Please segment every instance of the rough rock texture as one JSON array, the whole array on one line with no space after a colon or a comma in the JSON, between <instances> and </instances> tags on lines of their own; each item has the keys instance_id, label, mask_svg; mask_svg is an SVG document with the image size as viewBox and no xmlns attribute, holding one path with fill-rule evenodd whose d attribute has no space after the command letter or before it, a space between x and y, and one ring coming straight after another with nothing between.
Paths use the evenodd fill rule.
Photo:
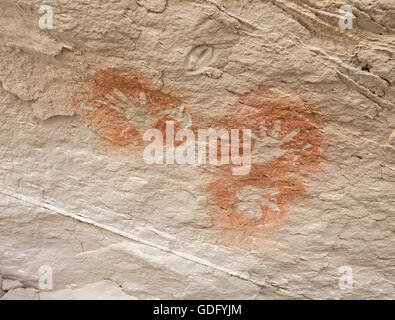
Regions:
<instances>
[{"instance_id":1,"label":"rough rock texture","mask_svg":"<svg viewBox=\"0 0 395 320\"><path fill-rule=\"evenodd\" d=\"M195 0L69 0L47 1L53 8L53 28L45 30L38 28L40 0L2 0L0 4L0 154L0 270L3 299L137 299L156 298L179 299L348 299L394 299L395 265L395 127L394 90L395 8L393 0L312 1L308 0ZM144 132L153 127L163 132L167 120L174 120L176 133L183 129L252 129L252 167L246 175L233 175L236 164L148 164L143 160ZM345 4L352 6L353 24L351 29L340 29L338 22L342 16L338 9ZM42 287L42 278L51 269L52 287ZM343 270L352 270L345 282ZM22 285L7 286L15 280Z\"/></svg>"},{"instance_id":2,"label":"rough rock texture","mask_svg":"<svg viewBox=\"0 0 395 320\"><path fill-rule=\"evenodd\" d=\"M23 287L23 284L17 280L4 279L2 285L2 290L7 291L18 288Z\"/></svg>"}]
</instances>

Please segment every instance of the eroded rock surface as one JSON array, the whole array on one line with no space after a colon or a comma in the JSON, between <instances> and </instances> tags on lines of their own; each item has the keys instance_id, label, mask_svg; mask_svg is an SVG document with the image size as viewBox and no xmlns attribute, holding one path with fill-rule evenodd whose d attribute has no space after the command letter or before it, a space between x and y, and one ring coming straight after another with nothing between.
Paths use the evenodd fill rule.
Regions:
<instances>
[{"instance_id":1,"label":"eroded rock surface","mask_svg":"<svg viewBox=\"0 0 395 320\"><path fill-rule=\"evenodd\" d=\"M38 0L4 0L0 5L0 118L0 299L296 299L394 299L395 191L394 33L395 9L393 1L331 1L287 0L257 1L183 0L57 1L50 4L53 11L52 28L43 29L40 20L49 11L38 11L44 3ZM172 138L188 133L195 151L199 146L198 132L202 130L240 130L238 156L251 138L251 165L247 171L229 155L228 162L190 164L171 161L172 153L187 151L185 140ZM149 143L144 137L149 129L163 136L164 161L148 164L143 155ZM350 8L349 29L341 27L346 8ZM170 135L166 130L168 123L174 124ZM243 136L243 130L250 130L250 136Z\"/></svg>"}]
</instances>

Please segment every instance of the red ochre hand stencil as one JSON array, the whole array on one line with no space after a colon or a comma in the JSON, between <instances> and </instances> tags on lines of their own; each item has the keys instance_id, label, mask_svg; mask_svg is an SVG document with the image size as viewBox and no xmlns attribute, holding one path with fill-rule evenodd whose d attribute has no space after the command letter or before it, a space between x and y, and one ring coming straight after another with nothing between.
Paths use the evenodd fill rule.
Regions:
<instances>
[{"instance_id":1,"label":"red ochre hand stencil","mask_svg":"<svg viewBox=\"0 0 395 320\"><path fill-rule=\"evenodd\" d=\"M219 119L201 119L195 113L193 119L182 100L162 92L148 82L136 76L127 75L113 69L109 69L98 73L88 81L76 100L75 110L84 117L90 129L116 145L125 146L131 144L140 144L145 131L152 128L157 128L165 134L165 122L171 120L175 122L176 130L187 128L195 132L199 129L205 129L208 123L215 123L213 129L250 129L252 141L251 148L251 169L247 175L232 175L232 164L218 166L218 175L204 187L209 195L212 220L228 244L235 244L262 231L262 227L270 226L283 218L293 199L306 192L305 184L301 176L306 172L318 169L321 161L320 151L323 139L321 131L322 122L311 102L298 103L266 93L255 94L244 97L242 101L233 107L231 112ZM244 142L240 136L240 151Z\"/></svg>"}]
</instances>

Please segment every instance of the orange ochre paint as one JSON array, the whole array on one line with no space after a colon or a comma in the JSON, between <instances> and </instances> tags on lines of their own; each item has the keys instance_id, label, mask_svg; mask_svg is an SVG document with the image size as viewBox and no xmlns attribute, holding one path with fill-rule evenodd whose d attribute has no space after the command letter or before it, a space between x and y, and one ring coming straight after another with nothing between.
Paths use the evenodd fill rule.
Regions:
<instances>
[{"instance_id":1,"label":"orange ochre paint","mask_svg":"<svg viewBox=\"0 0 395 320\"><path fill-rule=\"evenodd\" d=\"M196 132L207 127L207 123L215 123L214 129L251 129L253 134L252 145L253 155L259 139L266 138L262 141L285 141L278 144L277 151L280 156L271 158L269 153L265 162L253 161L248 175L232 175L232 165L218 166L218 175L204 187L210 196L210 213L217 230L221 231L225 244L241 243L245 239L256 236L263 226L269 226L278 221L284 216L287 206L296 197L306 192L304 181L300 178L303 172L317 169L320 164L320 149L323 139L321 131L322 123L311 102L296 103L288 99L280 98L264 93L245 96L240 102L233 106L228 114L219 119L200 119L197 113L193 114L191 130ZM141 144L144 126L139 127L138 117L148 118L150 127L160 129L165 136L165 120L175 120L177 129L178 121L187 108L178 109L174 112L167 112L184 103L180 99L156 89L153 85L139 77L125 74L113 69L109 69L98 73L89 80L78 95L75 110L84 117L89 127L103 137L117 145ZM248 200L260 199L253 205L262 211L256 216L240 214L240 202L242 197ZM135 109L128 117L126 109L130 106ZM253 193L262 189L262 194L257 197ZM261 131L263 123L266 131ZM251 201L246 201L247 208ZM240 147L242 151L242 140Z\"/></svg>"},{"instance_id":2,"label":"orange ochre paint","mask_svg":"<svg viewBox=\"0 0 395 320\"><path fill-rule=\"evenodd\" d=\"M115 144L122 146L130 144L139 144L142 140L142 134L127 118L121 106L123 101L117 95L115 89L122 93L123 97L131 101L138 99L144 96L145 103L135 103L136 110L145 113L146 117L154 116L164 110L181 105L181 100L164 93L159 90L155 90L153 86L140 78L122 73L112 69L99 72L89 79L76 96L74 109L85 118L89 127L103 137ZM165 133L163 128L165 121L170 119L175 120L177 133L177 119L173 119L167 115L164 116L154 121L151 127L159 129ZM118 103L114 102L116 100L120 101ZM83 105L88 106L84 108Z\"/></svg>"},{"instance_id":3,"label":"orange ochre paint","mask_svg":"<svg viewBox=\"0 0 395 320\"><path fill-rule=\"evenodd\" d=\"M320 150L323 139L321 131L322 123L320 118L315 112L311 103L298 104L288 100L262 95L246 97L243 102L236 105L232 114L225 122L239 128L249 127L259 139L259 123L264 122L268 133L273 132L275 121L281 121L281 127L278 134L279 140L297 128L301 131L290 141L282 145L281 150L293 149L298 150L263 163L252 163L250 174L243 176L235 176L231 174L230 168L225 166L221 168L222 173L206 186L211 198L212 202L217 207L211 211L215 225L220 225L219 231L225 243L241 245L251 237L255 238L262 228L272 225L284 217L288 205L298 196L306 192L304 181L300 177L304 172L318 169L321 161ZM265 194L261 197L274 203L278 210L274 210L269 206L260 205L262 212L262 217L252 219L238 213L237 206L240 200L236 194L245 187L252 187L265 190L274 188L278 191L273 195ZM257 142L253 141L252 146L253 151Z\"/></svg>"}]
</instances>

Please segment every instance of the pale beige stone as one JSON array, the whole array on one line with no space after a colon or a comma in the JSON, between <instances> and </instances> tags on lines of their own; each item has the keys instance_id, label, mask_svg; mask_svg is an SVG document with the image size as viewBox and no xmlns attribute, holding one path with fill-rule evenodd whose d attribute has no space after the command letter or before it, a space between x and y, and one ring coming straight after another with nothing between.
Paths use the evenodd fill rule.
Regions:
<instances>
[{"instance_id":1,"label":"pale beige stone","mask_svg":"<svg viewBox=\"0 0 395 320\"><path fill-rule=\"evenodd\" d=\"M9 291L0 299L3 300L39 300L39 296L37 290L33 288L18 288Z\"/></svg>"},{"instance_id":2,"label":"pale beige stone","mask_svg":"<svg viewBox=\"0 0 395 320\"><path fill-rule=\"evenodd\" d=\"M41 0L2 0L0 4L0 195L0 282L5 299L348 299L394 299L395 191L395 127L394 0L309 1L265 0L187 0L53 1L53 30L40 30L39 25ZM299 138L303 128L261 123L254 133L257 148L253 151L253 160L264 165L274 163L262 177L252 177L250 185L237 189L243 178L224 186L225 177L218 166L148 165L132 145L120 146L115 140L130 133L126 127L119 128L123 116L141 135L164 115L173 116L186 128L196 125L216 127L224 119L237 121L248 110L245 127L253 123L259 113L274 105L271 96L304 107L314 103L314 115L320 119L319 131L322 137L317 146L307 143L292 145L292 138ZM90 79L95 82L96 72L113 68L132 78L137 76L155 92L159 91L183 102L162 111L144 109L150 101L145 93L109 98L99 94L90 100L84 89ZM239 216L229 224L219 224L216 218L226 204L217 205L206 185L216 180L214 191L232 191L230 205ZM112 105L105 115L119 108L119 117L107 133L100 129L107 118L89 117L98 99ZM299 170L296 156L316 146L320 165L303 170ZM339 7L345 4L353 6L353 28L344 30L339 28ZM248 226L253 219L267 216L262 207L282 214L281 218L273 224L258 223L252 231ZM289 175L275 177L283 168L276 161L282 157L293 160ZM342 288L341 282L347 270L352 270L352 287ZM43 278L53 280L53 288L48 290L39 286ZM249 98L264 95L269 102L253 104ZM264 189L256 185L266 179L277 183ZM289 200L286 194L299 188L306 190ZM299 121L300 112L281 119ZM296 110L293 104L279 104L290 112ZM52 270L51 277L39 270ZM237 224L243 216L249 223ZM76 111L80 106L88 115Z\"/></svg>"},{"instance_id":3,"label":"pale beige stone","mask_svg":"<svg viewBox=\"0 0 395 320\"><path fill-rule=\"evenodd\" d=\"M66 289L54 291L44 291L40 292L40 300L131 300L137 299L123 292L119 285L115 283L108 280L104 280L99 282L88 284L80 288L72 289Z\"/></svg>"},{"instance_id":4,"label":"pale beige stone","mask_svg":"<svg viewBox=\"0 0 395 320\"><path fill-rule=\"evenodd\" d=\"M22 287L23 285L20 281L16 280L6 279L4 279L2 285L2 289L6 291L7 291L18 288Z\"/></svg>"}]
</instances>

